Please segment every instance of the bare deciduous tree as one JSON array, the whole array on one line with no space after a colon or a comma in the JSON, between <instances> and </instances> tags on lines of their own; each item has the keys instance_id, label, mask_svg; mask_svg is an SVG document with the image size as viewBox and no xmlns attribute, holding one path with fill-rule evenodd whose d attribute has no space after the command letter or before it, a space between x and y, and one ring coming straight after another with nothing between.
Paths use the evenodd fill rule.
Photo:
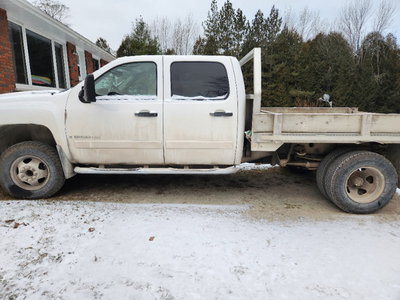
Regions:
<instances>
[{"instance_id":1,"label":"bare deciduous tree","mask_svg":"<svg viewBox=\"0 0 400 300\"><path fill-rule=\"evenodd\" d=\"M305 39L306 39L306 35L309 31L312 23L313 15L313 11L312 13L308 6L305 6L301 12L298 18L297 23L297 28L299 35Z\"/></svg>"},{"instance_id":2,"label":"bare deciduous tree","mask_svg":"<svg viewBox=\"0 0 400 300\"><path fill-rule=\"evenodd\" d=\"M172 48L171 44L172 36L172 27L171 22L168 17L164 16L165 17L158 17L158 16L151 22L150 26L151 34L153 38L157 38L157 40L160 45L160 46L162 53L166 53L168 50Z\"/></svg>"},{"instance_id":3,"label":"bare deciduous tree","mask_svg":"<svg viewBox=\"0 0 400 300\"><path fill-rule=\"evenodd\" d=\"M382 2L381 0L374 22L374 31L379 33L382 34L385 30L389 28L393 20L393 17L395 13L396 7L396 6L393 2L385 0L383 0Z\"/></svg>"},{"instance_id":4,"label":"bare deciduous tree","mask_svg":"<svg viewBox=\"0 0 400 300\"><path fill-rule=\"evenodd\" d=\"M297 20L296 22L297 17L295 12L293 12L291 5L290 7L286 7L285 9L283 21L283 25L289 29L291 31L295 29Z\"/></svg>"},{"instance_id":5,"label":"bare deciduous tree","mask_svg":"<svg viewBox=\"0 0 400 300\"><path fill-rule=\"evenodd\" d=\"M314 38L318 33L326 31L325 29L327 26L327 20L321 20L320 16L318 11L313 11L307 6L305 6L298 16L296 12L292 12L292 6L285 10L284 23L287 28L291 31L295 31L305 40L309 40Z\"/></svg>"},{"instance_id":6,"label":"bare deciduous tree","mask_svg":"<svg viewBox=\"0 0 400 300\"><path fill-rule=\"evenodd\" d=\"M364 34L365 27L368 21L371 16L372 6L370 0L354 0L353 3L347 4L343 6L340 12L339 19L340 23L339 25L341 31L345 37L352 46L354 51L357 51L363 38Z\"/></svg>"},{"instance_id":7,"label":"bare deciduous tree","mask_svg":"<svg viewBox=\"0 0 400 300\"><path fill-rule=\"evenodd\" d=\"M58 1L52 0L36 0L32 3L44 12L51 17L61 22L65 25L70 26L68 22L69 17L70 19L69 11L69 7Z\"/></svg>"},{"instance_id":8,"label":"bare deciduous tree","mask_svg":"<svg viewBox=\"0 0 400 300\"><path fill-rule=\"evenodd\" d=\"M187 55L192 54L193 48L197 38L199 35L199 25L195 22L192 14L188 14L186 18L182 21L178 18L174 25L173 40L173 48L178 55Z\"/></svg>"},{"instance_id":9,"label":"bare deciduous tree","mask_svg":"<svg viewBox=\"0 0 400 300\"><path fill-rule=\"evenodd\" d=\"M173 23L166 17L158 17L151 22L151 32L152 36L157 38L157 40L160 44L163 53L172 53L180 55L188 55L192 54L193 48L199 35L199 25L195 21L192 14L188 14L184 20L178 19Z\"/></svg>"}]
</instances>

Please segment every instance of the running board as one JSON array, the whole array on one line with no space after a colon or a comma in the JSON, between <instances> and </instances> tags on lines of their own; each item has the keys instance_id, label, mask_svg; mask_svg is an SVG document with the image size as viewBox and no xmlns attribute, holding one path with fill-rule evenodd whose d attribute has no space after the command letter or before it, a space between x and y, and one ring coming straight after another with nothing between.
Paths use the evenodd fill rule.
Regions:
<instances>
[{"instance_id":1,"label":"running board","mask_svg":"<svg viewBox=\"0 0 400 300\"><path fill-rule=\"evenodd\" d=\"M239 170L234 166L230 166L232 167L220 168L216 167L208 169L197 169L193 168L191 169L187 167L183 168L174 168L170 167L166 168L151 168L147 167L131 168L106 168L84 167L75 167L74 171L79 174L140 174L144 175L155 174L175 174L179 175L188 174L201 175L199 174L210 175L217 175L232 174L237 172Z\"/></svg>"}]
</instances>

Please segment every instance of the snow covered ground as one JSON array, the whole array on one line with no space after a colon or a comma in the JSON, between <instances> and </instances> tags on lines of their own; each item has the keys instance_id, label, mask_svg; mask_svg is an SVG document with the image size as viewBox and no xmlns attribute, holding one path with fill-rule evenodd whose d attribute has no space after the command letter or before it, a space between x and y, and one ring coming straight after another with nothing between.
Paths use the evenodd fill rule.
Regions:
<instances>
[{"instance_id":1,"label":"snow covered ground","mask_svg":"<svg viewBox=\"0 0 400 300\"><path fill-rule=\"evenodd\" d=\"M142 204L69 201L0 201L0 299L75 299L280 299L400 299L400 217L397 221L383 222L374 216L343 215L335 220L317 221L307 220L271 221L252 219L246 215L247 205Z\"/></svg>"}]
</instances>

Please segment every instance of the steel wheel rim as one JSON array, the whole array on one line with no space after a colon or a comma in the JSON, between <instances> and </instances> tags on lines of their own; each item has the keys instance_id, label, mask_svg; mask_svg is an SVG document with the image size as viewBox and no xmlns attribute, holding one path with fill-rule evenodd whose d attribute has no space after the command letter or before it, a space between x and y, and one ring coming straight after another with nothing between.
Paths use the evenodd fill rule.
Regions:
<instances>
[{"instance_id":1,"label":"steel wheel rim","mask_svg":"<svg viewBox=\"0 0 400 300\"><path fill-rule=\"evenodd\" d=\"M13 181L17 186L25 190L38 190L46 185L50 178L50 171L46 163L41 159L35 156L28 155L20 157L13 162L10 169L10 174Z\"/></svg>"},{"instance_id":2,"label":"steel wheel rim","mask_svg":"<svg viewBox=\"0 0 400 300\"><path fill-rule=\"evenodd\" d=\"M358 203L367 204L365 203L370 203L378 199L383 192L385 187L385 180L384 176L381 171L375 168L371 167L363 167L355 170L349 175L346 181L346 192L350 199Z\"/></svg>"}]
</instances>

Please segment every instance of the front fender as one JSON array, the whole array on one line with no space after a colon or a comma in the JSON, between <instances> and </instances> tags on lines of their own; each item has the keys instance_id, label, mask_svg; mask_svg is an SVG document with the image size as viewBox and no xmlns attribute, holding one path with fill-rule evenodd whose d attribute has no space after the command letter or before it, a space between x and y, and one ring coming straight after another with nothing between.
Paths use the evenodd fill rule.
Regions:
<instances>
[{"instance_id":1,"label":"front fender","mask_svg":"<svg viewBox=\"0 0 400 300\"><path fill-rule=\"evenodd\" d=\"M65 155L69 160L70 158L67 141L65 133L65 111L66 103L70 90L62 92L50 91L20 92L0 95L0 126L8 126L15 127L27 125L28 126L38 126L46 128L50 131L56 145L62 148ZM13 135L12 129L7 135ZM21 134L16 131L15 134Z\"/></svg>"}]
</instances>

